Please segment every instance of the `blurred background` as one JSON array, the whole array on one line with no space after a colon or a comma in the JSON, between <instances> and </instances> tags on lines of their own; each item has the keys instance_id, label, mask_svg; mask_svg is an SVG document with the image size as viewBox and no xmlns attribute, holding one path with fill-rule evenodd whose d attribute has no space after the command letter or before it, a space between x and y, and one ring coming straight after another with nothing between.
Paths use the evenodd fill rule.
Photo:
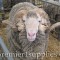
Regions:
<instances>
[{"instance_id":1,"label":"blurred background","mask_svg":"<svg viewBox=\"0 0 60 60\"><path fill-rule=\"evenodd\" d=\"M16 4L22 2L30 2L34 4L35 5L40 8L44 8L44 9L48 15L49 15L51 24L53 24L57 22L60 22L60 0L0 0L0 35L3 39L4 43L6 44L7 48L9 48L8 39L7 41L6 34L6 25L2 23L2 21L8 19L9 17L9 13L12 7ZM50 34L48 46L47 52L48 50L49 52L52 53L60 52L60 27L57 27L57 28L53 30ZM45 57L44 60L60 60L60 53L57 53L55 57L55 55L51 57L49 56L50 57ZM0 47L0 53L4 51L3 50L1 46ZM0 59L0 60L4 60L4 58Z\"/></svg>"}]
</instances>

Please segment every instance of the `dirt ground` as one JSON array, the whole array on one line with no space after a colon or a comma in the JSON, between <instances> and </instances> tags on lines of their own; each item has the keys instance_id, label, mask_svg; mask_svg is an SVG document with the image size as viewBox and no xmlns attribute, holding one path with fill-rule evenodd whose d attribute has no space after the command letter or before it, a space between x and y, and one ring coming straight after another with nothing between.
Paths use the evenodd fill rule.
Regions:
<instances>
[{"instance_id":1,"label":"dirt ground","mask_svg":"<svg viewBox=\"0 0 60 60\"><path fill-rule=\"evenodd\" d=\"M44 60L60 60L60 41L53 37L51 33L50 35L48 45L47 51L48 55L47 54L44 58ZM5 24L1 24L0 27L0 36L2 36L4 41L7 46L9 45L8 42L7 38L6 37L6 27L5 29L6 25Z\"/></svg>"}]
</instances>

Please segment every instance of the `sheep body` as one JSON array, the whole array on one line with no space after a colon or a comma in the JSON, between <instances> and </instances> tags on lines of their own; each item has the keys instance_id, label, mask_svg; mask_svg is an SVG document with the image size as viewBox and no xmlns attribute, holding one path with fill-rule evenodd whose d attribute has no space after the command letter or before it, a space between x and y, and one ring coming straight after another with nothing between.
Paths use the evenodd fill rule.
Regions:
<instances>
[{"instance_id":1,"label":"sheep body","mask_svg":"<svg viewBox=\"0 0 60 60\"><path fill-rule=\"evenodd\" d=\"M10 43L10 47L11 51L15 53L17 50L17 54L18 52L21 53L26 53L24 52L31 53L44 53L46 51L48 40L49 34L48 36L49 32L48 31L44 34L46 35L41 34L41 33L39 30L38 32L36 40L32 42L29 42L26 37L26 33L25 29L24 31L19 33L19 31L15 31L15 30L11 28L12 27L8 25L7 28L7 32L9 43ZM21 10L28 10L26 11L31 10L36 8L38 8L30 3L24 2L25 3L20 3L16 5L12 8L11 13L10 11L9 21L11 21L13 25L15 24L16 26L16 22L14 18L14 17L17 12ZM34 57L24 57L26 56L18 58L18 60L22 59L23 60L37 60L36 56ZM40 60L42 55L41 54L38 58L38 60ZM16 59L16 58L15 57L15 59Z\"/></svg>"}]
</instances>

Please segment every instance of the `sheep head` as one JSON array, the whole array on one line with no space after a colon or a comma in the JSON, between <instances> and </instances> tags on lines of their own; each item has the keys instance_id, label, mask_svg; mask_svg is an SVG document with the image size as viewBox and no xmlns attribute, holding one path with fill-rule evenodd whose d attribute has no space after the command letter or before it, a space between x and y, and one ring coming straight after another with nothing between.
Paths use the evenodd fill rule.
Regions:
<instances>
[{"instance_id":1,"label":"sheep head","mask_svg":"<svg viewBox=\"0 0 60 60\"><path fill-rule=\"evenodd\" d=\"M1 22L4 23L8 25L14 30L18 29L16 30L20 31L24 31L25 28L27 35L27 39L30 41L34 41L36 38L36 36L38 32L38 31L42 32L40 33L45 35L45 31L49 31L49 32L55 28L59 26L60 26L60 22L58 22L52 25L50 25L49 17L48 16L44 10L40 8L37 8L29 11L25 10L22 10L16 13L13 18L14 18L14 22L12 22L8 20L5 20Z\"/></svg>"},{"instance_id":2,"label":"sheep head","mask_svg":"<svg viewBox=\"0 0 60 60\"><path fill-rule=\"evenodd\" d=\"M34 41L36 38L36 36L39 30L40 31L43 33L41 34L45 34L45 32L48 28L49 30L50 22L48 16L44 11L43 9L41 10L42 9L37 10L39 9L34 9L29 11L23 10L22 10L17 13L16 13L15 17L17 22L16 26L17 25L19 31L26 29L24 30L26 30L27 38L29 41Z\"/></svg>"}]
</instances>

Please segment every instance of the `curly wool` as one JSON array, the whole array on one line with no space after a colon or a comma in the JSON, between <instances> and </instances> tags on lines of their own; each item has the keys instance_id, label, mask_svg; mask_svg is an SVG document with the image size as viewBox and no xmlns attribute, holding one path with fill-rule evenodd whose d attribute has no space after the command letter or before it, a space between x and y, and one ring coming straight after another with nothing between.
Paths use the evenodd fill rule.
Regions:
<instances>
[{"instance_id":1,"label":"curly wool","mask_svg":"<svg viewBox=\"0 0 60 60\"><path fill-rule=\"evenodd\" d=\"M16 52L17 50L17 54L19 52L23 53L26 52L31 53L29 52L34 53L44 53L46 51L48 40L49 34L48 36L49 32L47 31L44 36L43 34L42 34L40 30L37 34L37 37L35 41L31 42L28 41L26 37L26 32L24 28L24 30L19 32L18 30L16 31L15 31L8 25L7 29L7 33L10 46L12 52ZM16 26L16 22L14 16L16 13L22 9L23 10L24 9L31 10L35 8L38 8L30 3L29 3L25 2L27 3L23 2L25 3L20 3L14 6L13 7L10 13L9 20L10 21L14 24L13 25L15 24ZM27 59L24 55L24 58L17 58L20 60L20 59L25 60L31 60L38 59L36 57L32 58L31 57L27 57ZM40 56L39 60L40 60L41 56ZM13 49L12 50L12 48L13 48Z\"/></svg>"}]
</instances>

